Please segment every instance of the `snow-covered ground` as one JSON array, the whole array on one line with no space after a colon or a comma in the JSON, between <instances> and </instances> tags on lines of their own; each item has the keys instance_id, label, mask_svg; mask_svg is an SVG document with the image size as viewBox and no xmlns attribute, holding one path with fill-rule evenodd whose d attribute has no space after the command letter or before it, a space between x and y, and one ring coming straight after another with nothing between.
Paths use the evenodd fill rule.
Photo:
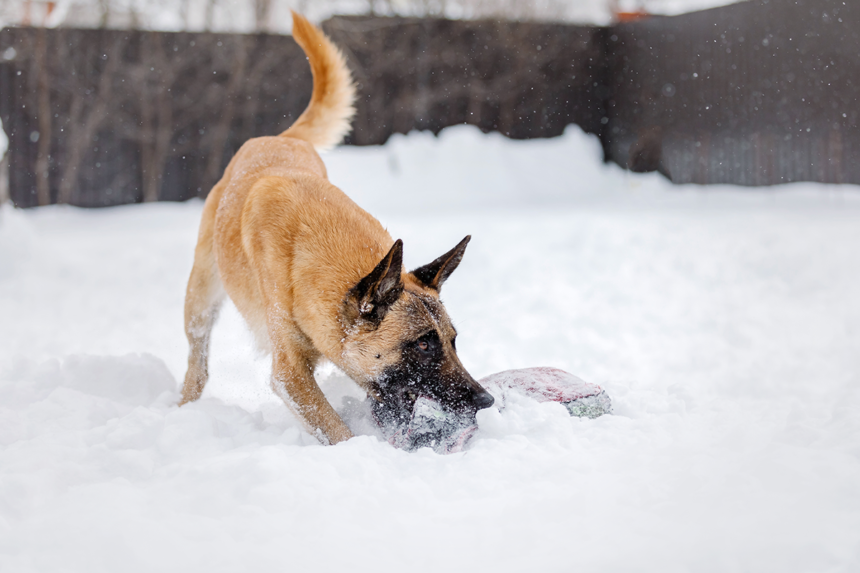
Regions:
<instances>
[{"instance_id":1,"label":"snow-covered ground","mask_svg":"<svg viewBox=\"0 0 860 573\"><path fill-rule=\"evenodd\" d=\"M860 188L796 185L774 189L671 187L657 176L634 176L600 164L598 143L571 127L561 139L516 142L461 126L440 134L396 137L383 148L341 148L325 156L333 180L405 242L406 266L422 265L471 232L470 250L442 293L458 328L461 359L476 377L512 367L556 366L603 386L614 400L616 414L592 420L570 418L562 406L515 399L504 412L482 410L479 433L465 452L442 457L426 449L410 455L379 440L365 419L350 419L360 436L336 447L323 447L306 435L266 387L267 367L234 309L228 306L214 332L210 384L199 403L176 407L186 351L181 308L202 203L144 205L89 211L59 206L30 211L0 210L0 571L146 572L161 571L704 571L847 572L860 570ZM318 376L333 404L361 393L329 367Z\"/></svg>"}]
</instances>

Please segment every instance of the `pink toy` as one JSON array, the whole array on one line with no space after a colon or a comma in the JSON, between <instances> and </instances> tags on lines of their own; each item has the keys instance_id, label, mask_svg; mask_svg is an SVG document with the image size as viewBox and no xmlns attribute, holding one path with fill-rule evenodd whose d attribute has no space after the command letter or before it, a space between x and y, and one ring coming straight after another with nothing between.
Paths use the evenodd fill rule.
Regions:
<instances>
[{"instance_id":1,"label":"pink toy","mask_svg":"<svg viewBox=\"0 0 860 573\"><path fill-rule=\"evenodd\" d=\"M568 409L572 416L580 417L595 418L612 412L611 401L603 389L596 385L584 381L576 376L559 369L547 367L531 368L505 371L490 375L478 381L481 385L497 398L497 405L500 410L504 409L508 395L511 391L523 394L540 402L552 401L562 403Z\"/></svg>"}]
</instances>

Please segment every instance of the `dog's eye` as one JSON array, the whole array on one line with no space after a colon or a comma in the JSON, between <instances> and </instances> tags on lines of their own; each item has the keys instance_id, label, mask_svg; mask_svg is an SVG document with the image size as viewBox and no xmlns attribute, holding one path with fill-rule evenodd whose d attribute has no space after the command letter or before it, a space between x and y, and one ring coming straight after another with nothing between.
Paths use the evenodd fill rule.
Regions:
<instances>
[{"instance_id":1,"label":"dog's eye","mask_svg":"<svg viewBox=\"0 0 860 573\"><path fill-rule=\"evenodd\" d=\"M440 341L437 334L435 332L431 332L411 342L409 346L412 352L422 359L430 359L438 353L441 347Z\"/></svg>"},{"instance_id":2,"label":"dog's eye","mask_svg":"<svg viewBox=\"0 0 860 573\"><path fill-rule=\"evenodd\" d=\"M434 340L431 336L424 336L414 342L414 347L417 351L419 353L424 356L429 356L433 354L438 347L438 339Z\"/></svg>"}]
</instances>

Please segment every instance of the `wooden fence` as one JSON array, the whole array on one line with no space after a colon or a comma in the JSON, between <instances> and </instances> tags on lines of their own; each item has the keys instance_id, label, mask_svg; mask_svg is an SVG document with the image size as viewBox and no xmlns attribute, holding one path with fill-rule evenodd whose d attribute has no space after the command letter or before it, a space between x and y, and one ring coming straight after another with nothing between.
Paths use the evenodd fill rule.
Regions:
<instances>
[{"instance_id":1,"label":"wooden fence","mask_svg":"<svg viewBox=\"0 0 860 573\"><path fill-rule=\"evenodd\" d=\"M306 105L311 93L311 77L304 55L289 36L173 33L67 29L5 29L0 34L0 114L10 139L9 186L12 200L21 207L60 202L84 206L103 206L151 200L181 200L206 194L240 145L250 137L278 133L290 125ZM347 54L359 85L358 114L349 144L383 144L392 133L424 128L437 132L448 125L466 122L520 138L559 135L568 123L577 123L595 132L601 128L602 100L594 86L605 70L601 30L560 25L381 18L333 18L323 26Z\"/></svg>"},{"instance_id":2,"label":"wooden fence","mask_svg":"<svg viewBox=\"0 0 860 573\"><path fill-rule=\"evenodd\" d=\"M55 29L6 29L0 35L0 57L8 58L0 68L0 115L10 140L9 173L10 197L21 207L57 202L86 206L104 206L148 200L181 200L207 193L241 140L287 127L310 98L310 73L300 49L288 38L270 36L146 33L103 30Z\"/></svg>"},{"instance_id":3,"label":"wooden fence","mask_svg":"<svg viewBox=\"0 0 860 573\"><path fill-rule=\"evenodd\" d=\"M358 114L348 144L382 144L391 134L468 123L516 138L551 137L573 122L601 138L607 159L637 171L660 170L676 182L764 185L801 180L860 184L860 129L860 33L852 23L860 22L860 3L837 0L758 0L676 17L660 17L603 28L552 24L357 17L330 18L323 27L344 50L359 85ZM277 133L290 125L308 102L311 86L306 59L289 36L21 28L0 31L0 115L11 143L8 158L9 195L21 208L55 202L94 206L205 196L236 149L249 137Z\"/></svg>"}]
</instances>

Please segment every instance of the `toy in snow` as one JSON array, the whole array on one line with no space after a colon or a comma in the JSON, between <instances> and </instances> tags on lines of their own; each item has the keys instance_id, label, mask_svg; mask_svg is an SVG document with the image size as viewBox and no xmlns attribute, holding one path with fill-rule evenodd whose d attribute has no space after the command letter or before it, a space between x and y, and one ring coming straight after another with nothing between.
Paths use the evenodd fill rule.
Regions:
<instances>
[{"instance_id":1,"label":"toy in snow","mask_svg":"<svg viewBox=\"0 0 860 573\"><path fill-rule=\"evenodd\" d=\"M564 405L573 417L595 418L612 412L611 400L602 388L584 381L576 376L555 368L540 367L499 372L481 379L479 383L496 398L496 406L500 411L504 409L511 393L518 393L541 402L558 402ZM478 429L474 413L464 414L450 411L434 400L422 396L415 400L410 419L393 419L385 414L384 406L370 398L373 418L382 431L385 438L395 447L409 451L424 447L430 447L438 453L454 453L462 450Z\"/></svg>"},{"instance_id":2,"label":"toy in snow","mask_svg":"<svg viewBox=\"0 0 860 573\"><path fill-rule=\"evenodd\" d=\"M497 403L499 410L504 409L508 394L513 391L523 394L539 402L558 402L563 404L574 417L596 418L602 415L612 413L611 400L600 386L586 382L578 377L559 369L546 367L533 368L503 371L481 379L478 383L499 399Z\"/></svg>"}]
</instances>

